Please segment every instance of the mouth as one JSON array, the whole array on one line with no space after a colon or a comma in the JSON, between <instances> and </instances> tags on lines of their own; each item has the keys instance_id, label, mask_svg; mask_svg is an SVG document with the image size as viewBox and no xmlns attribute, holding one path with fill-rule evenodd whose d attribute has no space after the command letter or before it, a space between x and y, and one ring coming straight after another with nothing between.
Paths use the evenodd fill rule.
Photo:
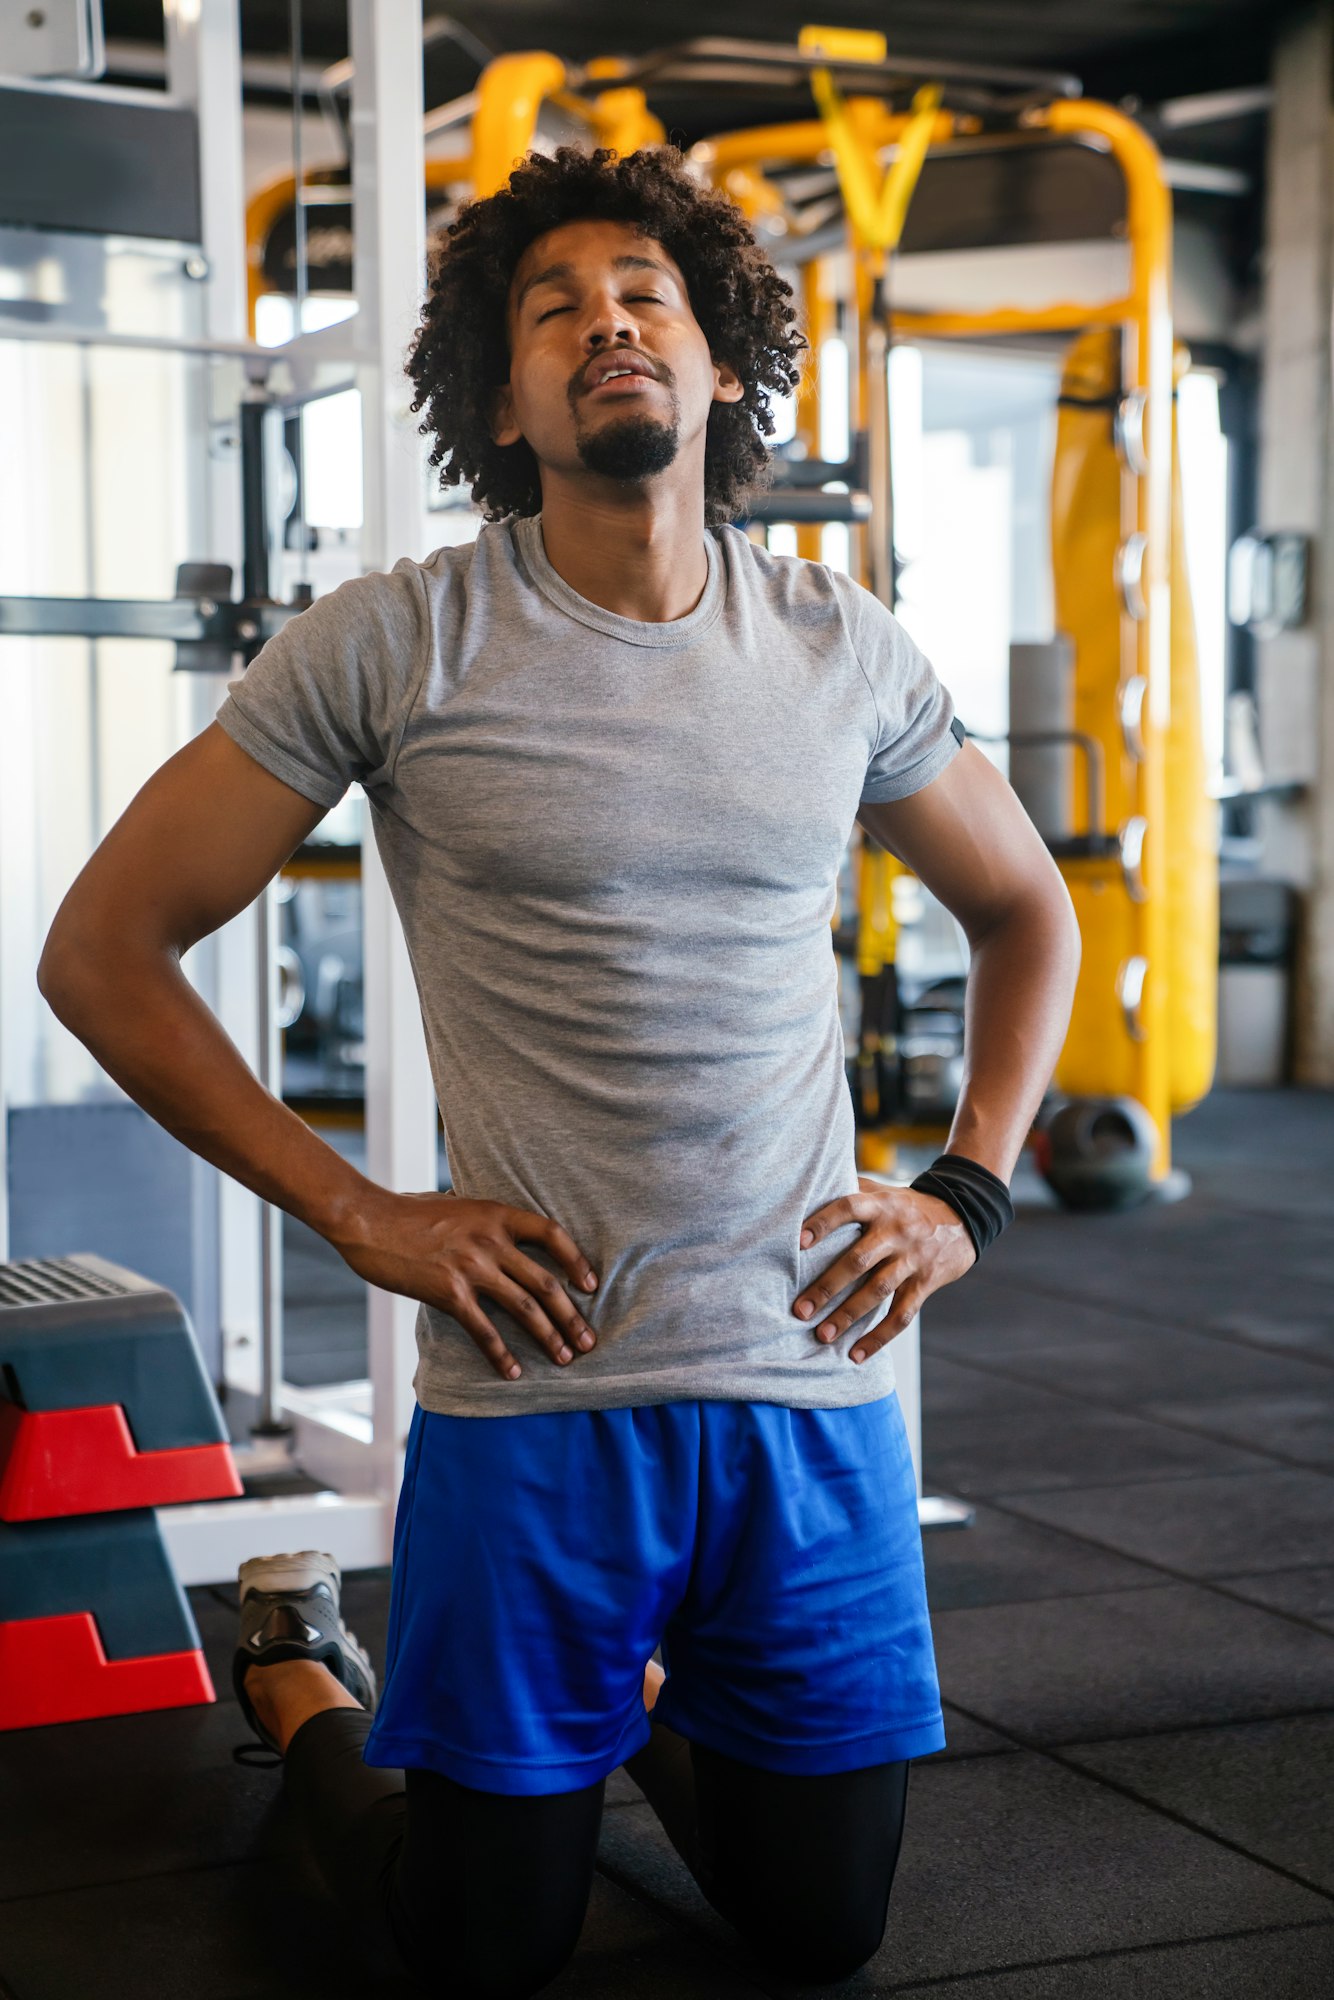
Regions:
<instances>
[{"instance_id":1,"label":"mouth","mask_svg":"<svg viewBox=\"0 0 1334 2000\"><path fill-rule=\"evenodd\" d=\"M585 395L610 395L639 393L657 379L648 365L637 357L628 356L622 361L618 360L585 389Z\"/></svg>"}]
</instances>

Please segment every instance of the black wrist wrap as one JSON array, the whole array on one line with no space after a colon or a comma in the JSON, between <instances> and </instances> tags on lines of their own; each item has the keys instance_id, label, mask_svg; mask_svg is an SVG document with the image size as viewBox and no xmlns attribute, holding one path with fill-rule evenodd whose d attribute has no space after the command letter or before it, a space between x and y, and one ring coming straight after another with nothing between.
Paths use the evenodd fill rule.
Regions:
<instances>
[{"instance_id":1,"label":"black wrist wrap","mask_svg":"<svg viewBox=\"0 0 1334 2000\"><path fill-rule=\"evenodd\" d=\"M959 1215L973 1243L978 1260L1015 1217L1007 1185L987 1168L960 1155L945 1154L911 1182L912 1188L944 1201Z\"/></svg>"}]
</instances>

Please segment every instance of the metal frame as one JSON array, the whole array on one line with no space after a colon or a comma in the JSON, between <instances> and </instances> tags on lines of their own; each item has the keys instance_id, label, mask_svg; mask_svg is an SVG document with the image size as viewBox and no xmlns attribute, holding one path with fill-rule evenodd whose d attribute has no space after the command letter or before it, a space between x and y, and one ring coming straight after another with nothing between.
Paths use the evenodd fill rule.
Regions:
<instances>
[{"instance_id":1,"label":"metal frame","mask_svg":"<svg viewBox=\"0 0 1334 2000\"><path fill-rule=\"evenodd\" d=\"M425 267L420 22L412 8L352 0L350 22L353 63L351 123L357 137L353 173L358 317L352 327L363 411L363 567L386 567L416 539L425 491L421 459L404 405L401 357L418 312ZM182 1576L200 1580L229 1575L239 1559L271 1544L311 1541L350 1565L387 1562L414 1394L416 1303L371 1288L368 1303L370 1411L358 1393L301 1392L279 1382L276 1364L280 1320L271 1311L265 1375L272 1397L292 1421L294 1456L303 1469L336 1490L306 1498L174 1510L162 1521ZM368 1175L392 1191L419 1191L436 1185L436 1102L411 966L374 842L363 841L363 929L366 989ZM246 292L243 267L233 288L236 311L245 325ZM239 229L245 208L236 186L231 212ZM266 981L269 1022L274 997Z\"/></svg>"},{"instance_id":2,"label":"metal frame","mask_svg":"<svg viewBox=\"0 0 1334 2000\"><path fill-rule=\"evenodd\" d=\"M1170 502L1172 355L1170 198L1157 148L1132 118L1107 104L1057 95L1021 108L1014 143L1045 143L1056 138L1106 151L1116 160L1125 181L1132 281L1122 297L1063 302L1043 309L1005 308L980 312L884 310L874 249L848 230L856 270L854 432L866 422L870 399L879 398L879 361L869 352L877 318L887 337L959 338L1114 327L1122 334L1127 397L1143 410L1142 435L1134 455L1122 454L1122 545L1142 554L1140 602L1124 599L1122 619L1123 701L1138 705L1139 727L1120 732L1132 766L1131 815L1144 836L1139 895L1132 897L1133 961L1146 967L1138 1029L1131 1042L1135 1095L1153 1117L1159 1140L1152 1169L1155 1183L1166 1184L1171 1170L1166 974L1168 913L1164 894L1167 784L1166 733L1170 707ZM691 156L718 181L735 172L754 173L770 163L820 160L832 137L824 118L723 133L692 148ZM908 122L869 96L858 96L845 107L869 159L902 136ZM962 120L938 110L932 144L953 149ZM886 563L872 545L872 587L886 597ZM885 483L871 466L872 500L882 501ZM877 65L865 64L859 74L872 83ZM946 102L958 105L946 73Z\"/></svg>"},{"instance_id":3,"label":"metal frame","mask_svg":"<svg viewBox=\"0 0 1334 2000\"><path fill-rule=\"evenodd\" d=\"M163 4L168 93L193 109L198 129L205 336L225 351L245 341L244 290L245 242L234 211L244 187L239 0L201 0L197 8ZM261 1203L251 1191L222 1174L218 1182L219 1281L223 1379L236 1372L239 1357L256 1356L261 1338L262 1292ZM217 450L206 368L199 369L190 419L196 547L240 576L244 560L240 455ZM256 920L246 913L204 941L187 957L186 970L252 1069L259 1063L262 1015L255 996L259 961ZM192 680L189 691L189 726L196 731L208 725L225 695L229 676ZM201 1580L193 1566L184 1564L182 1579ZM174 1510L165 1510L159 1517L165 1524Z\"/></svg>"},{"instance_id":4,"label":"metal frame","mask_svg":"<svg viewBox=\"0 0 1334 2000\"><path fill-rule=\"evenodd\" d=\"M157 348L240 363L261 403L289 409L355 384L365 412L363 566L386 567L418 537L424 502L424 469L402 390L402 354L417 315L424 270L420 14L402 1L352 0L352 128L357 135L353 180L360 315L350 328L301 334L284 348L260 348L248 339L238 0L200 0L197 8L166 7L168 92L198 119L206 296L206 338L176 341L0 322L0 338ZM374 1290L369 1301L371 1409L360 1409L358 1395L300 1392L281 1383L280 1219L238 1183L219 1175L224 1379L236 1382L249 1365L271 1418L291 1417L297 1461L338 1490L277 1500L249 1499L164 1509L158 1516L183 1583L230 1579L239 1560L267 1549L314 1543L350 1566L387 1562L413 1395L416 1305ZM366 841L363 864L367 998L367 1131L370 1175L386 1188L415 1192L436 1186L436 1106L415 984L374 842ZM0 633L154 636L190 645L255 648L294 608L255 602L209 604L185 593L164 603L15 599L0 604ZM277 1085L272 892L190 954L189 975L257 1074ZM192 542L234 575L243 569L241 455L220 445L202 368L190 420ZM189 733L209 724L228 686L228 673L200 671L189 680ZM286 1447L239 1447L242 1472L287 1458ZM3 1098L0 1094L0 1257L6 1253ZM0 1093L7 1080L0 1020Z\"/></svg>"},{"instance_id":5,"label":"metal frame","mask_svg":"<svg viewBox=\"0 0 1334 2000\"><path fill-rule=\"evenodd\" d=\"M952 336L1107 326L1121 329L1125 347L1125 378L1143 399L1142 452L1131 462L1122 457L1123 544L1135 538L1143 549L1141 617L1126 606L1122 619L1123 701L1132 694L1141 701L1140 726L1134 741L1122 730L1132 769L1132 806L1148 834L1141 878L1147 893L1132 901L1135 960L1145 965L1140 1034L1131 1037L1136 1096L1152 1115L1159 1137L1153 1168L1155 1182L1166 1183L1171 1170L1169 1048L1166 1030L1167 901L1164 893L1167 786L1165 737L1170 707L1170 497L1172 412L1171 203L1156 148L1134 121L1109 105L1059 102L1027 115L1027 126L1103 145L1114 155L1126 179L1132 272L1129 292L1117 299L1056 305L1043 311L1003 310L977 314L895 313L894 328L908 334Z\"/></svg>"},{"instance_id":6,"label":"metal frame","mask_svg":"<svg viewBox=\"0 0 1334 2000\"><path fill-rule=\"evenodd\" d=\"M988 112L1014 112L1036 102L1080 95L1079 80L1067 74L936 59L897 57L878 61L842 52L842 31L834 31L830 53L811 47L714 37L699 38L621 60L616 81L623 87L664 89L668 84L746 89L757 85L770 90L807 85L812 71L827 68L842 87L867 85L879 95L910 94L921 82L944 82L951 105ZM570 65L571 85L590 81L588 70Z\"/></svg>"},{"instance_id":7,"label":"metal frame","mask_svg":"<svg viewBox=\"0 0 1334 2000\"><path fill-rule=\"evenodd\" d=\"M418 312L425 265L420 15L407 5L351 0L353 176L358 317L334 337L299 334L291 347L354 362L363 411L363 567L386 567L416 539L424 495L422 463L403 403L401 357ZM329 1550L345 1567L387 1563L413 1396L416 1305L372 1288L368 1300L369 1410L361 1385L339 1385L333 1392L297 1390L280 1382L281 1300L275 1297L277 1261L271 1236L264 1258L270 1296L260 1382L274 1417L291 1419L293 1455L304 1471L335 1489L321 1494L167 1509L159 1518L183 1582L229 1578L240 1560L266 1549L310 1544ZM382 1187L417 1192L436 1185L436 1104L417 996L408 956L373 839L363 841L363 926L366 990L368 1172ZM211 162L201 133L205 186L226 182L228 226L242 236L242 254L232 262L228 293L232 336L245 356L260 352L271 366L290 349L250 349L242 186L224 158ZM202 17L226 13L237 58L236 0L202 0ZM263 1031L271 1036L275 995L263 979ZM239 120L239 62L235 61L235 101ZM261 975L252 953L251 994Z\"/></svg>"},{"instance_id":8,"label":"metal frame","mask_svg":"<svg viewBox=\"0 0 1334 2000\"><path fill-rule=\"evenodd\" d=\"M402 357L418 318L425 270L423 114L420 11L404 1L350 0L356 289L371 361L363 371L365 495L362 564L388 567L413 543L420 529L425 489L424 462L404 389ZM368 1175L381 1186L406 1193L437 1186L437 1107L415 979L374 839L366 838L362 849L363 935L367 1060L365 1094ZM371 1434L363 1463L392 1516L414 1402L416 1302L371 1288L369 1304L369 1354L372 1403ZM309 1418L298 1432L298 1452L315 1443ZM335 1454L335 1467L347 1464L344 1449Z\"/></svg>"},{"instance_id":9,"label":"metal frame","mask_svg":"<svg viewBox=\"0 0 1334 2000\"><path fill-rule=\"evenodd\" d=\"M264 643L302 607L181 595L171 599L140 600L52 597L0 597L0 636L123 638L173 641L179 646L206 646L235 654L248 645Z\"/></svg>"}]
</instances>

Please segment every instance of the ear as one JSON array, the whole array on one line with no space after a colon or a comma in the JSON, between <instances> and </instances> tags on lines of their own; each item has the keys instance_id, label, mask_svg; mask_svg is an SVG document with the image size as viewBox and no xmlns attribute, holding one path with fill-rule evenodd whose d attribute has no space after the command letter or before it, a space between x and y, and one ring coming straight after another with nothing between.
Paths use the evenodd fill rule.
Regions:
<instances>
[{"instance_id":1,"label":"ear","mask_svg":"<svg viewBox=\"0 0 1334 2000\"><path fill-rule=\"evenodd\" d=\"M507 446L518 442L523 435L515 417L511 386L507 383L494 392L491 405L490 426L493 438L498 445Z\"/></svg>"},{"instance_id":2,"label":"ear","mask_svg":"<svg viewBox=\"0 0 1334 2000\"><path fill-rule=\"evenodd\" d=\"M726 363L714 362L715 389L712 400L730 404L739 402L745 395L745 386L738 374Z\"/></svg>"}]
</instances>

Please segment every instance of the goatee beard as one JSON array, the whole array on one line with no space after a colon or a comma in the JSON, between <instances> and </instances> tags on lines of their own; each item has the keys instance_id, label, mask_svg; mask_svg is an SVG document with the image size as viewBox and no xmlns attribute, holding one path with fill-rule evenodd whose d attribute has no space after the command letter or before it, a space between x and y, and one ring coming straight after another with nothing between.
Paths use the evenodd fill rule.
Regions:
<instances>
[{"instance_id":1,"label":"goatee beard","mask_svg":"<svg viewBox=\"0 0 1334 2000\"><path fill-rule=\"evenodd\" d=\"M617 480L639 481L664 471L673 463L679 448L679 435L675 423L669 426L645 415L632 415L579 436L576 441L581 461L591 471Z\"/></svg>"}]
</instances>

